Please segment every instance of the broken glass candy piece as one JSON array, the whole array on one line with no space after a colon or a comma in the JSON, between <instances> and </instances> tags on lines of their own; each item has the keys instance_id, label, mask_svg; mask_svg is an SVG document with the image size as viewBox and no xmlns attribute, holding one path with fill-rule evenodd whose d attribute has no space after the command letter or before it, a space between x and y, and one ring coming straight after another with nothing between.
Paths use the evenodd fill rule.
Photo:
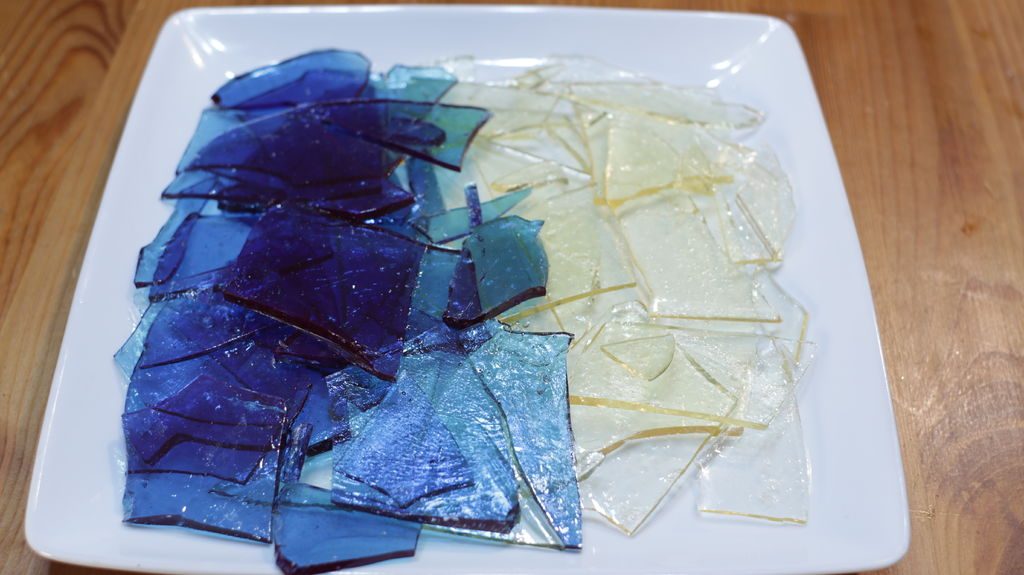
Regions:
<instances>
[{"instance_id":1,"label":"broken glass candy piece","mask_svg":"<svg viewBox=\"0 0 1024 575\"><path fill-rule=\"evenodd\" d=\"M234 78L219 89L212 97L214 103L227 108L254 108L276 106L290 106L307 102L351 98L357 96L364 88L369 78L370 62L361 53L338 50L324 50L305 54L271 65L259 68Z\"/></svg>"},{"instance_id":2,"label":"broken glass candy piece","mask_svg":"<svg viewBox=\"0 0 1024 575\"><path fill-rule=\"evenodd\" d=\"M537 236L542 224L514 216L495 220L477 227L463 243L461 255L451 283L448 306L444 320L454 327L463 327L494 317L526 300L544 295L548 269L546 256Z\"/></svg>"}]
</instances>

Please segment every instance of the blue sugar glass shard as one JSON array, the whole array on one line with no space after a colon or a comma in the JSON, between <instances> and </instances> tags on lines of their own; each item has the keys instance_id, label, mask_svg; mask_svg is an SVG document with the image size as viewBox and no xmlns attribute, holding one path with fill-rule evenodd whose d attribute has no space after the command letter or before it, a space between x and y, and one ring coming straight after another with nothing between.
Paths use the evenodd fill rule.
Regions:
<instances>
[{"instance_id":1,"label":"blue sugar glass shard","mask_svg":"<svg viewBox=\"0 0 1024 575\"><path fill-rule=\"evenodd\" d=\"M311 110L336 134L351 134L401 153L408 154L453 170L459 170L466 150L477 132L490 117L490 113L482 108L396 100L370 100L346 102L329 102L310 106Z\"/></svg>"},{"instance_id":2,"label":"blue sugar glass shard","mask_svg":"<svg viewBox=\"0 0 1024 575\"><path fill-rule=\"evenodd\" d=\"M335 424L331 416L327 385L326 380L322 379L313 383L307 396L305 403L293 423L292 434L297 427L302 426L308 429L308 455L314 455L325 452L330 449L335 437Z\"/></svg>"},{"instance_id":3,"label":"blue sugar glass shard","mask_svg":"<svg viewBox=\"0 0 1024 575\"><path fill-rule=\"evenodd\" d=\"M282 184L264 185L243 182L202 170L181 173L164 192L163 197L168 199L187 198L202 198L218 201L222 209L231 212L261 212L277 204L286 203L306 206L333 216L359 221L381 216L411 205L414 201L412 193L399 186L393 179L380 177L366 180L344 181L297 187ZM195 185L185 186L188 181L193 179L196 173L204 176ZM186 182L177 186L178 181Z\"/></svg>"},{"instance_id":4,"label":"blue sugar glass shard","mask_svg":"<svg viewBox=\"0 0 1024 575\"><path fill-rule=\"evenodd\" d=\"M415 523L337 507L330 501L330 492L299 482L282 487L274 511L273 536L277 566L287 575L309 575L365 565L385 560L414 555L421 527Z\"/></svg>"},{"instance_id":5,"label":"blue sugar glass shard","mask_svg":"<svg viewBox=\"0 0 1024 575\"><path fill-rule=\"evenodd\" d=\"M212 97L214 103L226 108L256 108L272 106L290 106L315 101L353 98L361 93L369 80L370 61L358 52L335 50L323 50L308 53L271 65L259 68L234 78L221 87Z\"/></svg>"},{"instance_id":6,"label":"blue sugar glass shard","mask_svg":"<svg viewBox=\"0 0 1024 575\"><path fill-rule=\"evenodd\" d=\"M179 162L177 171L181 172L196 156L200 150L216 137L224 133L262 116L283 111L283 108L272 108L257 110L248 110L213 108L208 108L202 112L198 125L186 149Z\"/></svg>"},{"instance_id":7,"label":"blue sugar glass shard","mask_svg":"<svg viewBox=\"0 0 1024 575\"><path fill-rule=\"evenodd\" d=\"M435 166L429 162L415 158L410 158L406 163L406 170L410 188L415 198L416 214L440 214L445 210L445 206L435 170Z\"/></svg>"},{"instance_id":8,"label":"blue sugar glass shard","mask_svg":"<svg viewBox=\"0 0 1024 575\"><path fill-rule=\"evenodd\" d=\"M332 125L323 119L324 112L320 106L304 106L284 112L263 116L215 137L182 168L186 171L203 170L260 188L294 189L313 187L324 193L331 192L331 184L387 177L401 161L401 156L363 138ZM338 104L348 108L354 104Z\"/></svg>"},{"instance_id":9,"label":"blue sugar glass shard","mask_svg":"<svg viewBox=\"0 0 1024 575\"><path fill-rule=\"evenodd\" d=\"M123 499L124 521L128 524L177 526L268 543L271 539L271 505L259 498L231 496L216 492L214 488L222 484L222 480L211 476L176 473L136 473L127 475Z\"/></svg>"},{"instance_id":10,"label":"blue sugar glass shard","mask_svg":"<svg viewBox=\"0 0 1024 575\"><path fill-rule=\"evenodd\" d=\"M396 372L417 272L425 246L387 231L274 208L267 213L255 227L233 270L235 279L222 287L226 298L325 339L346 350L351 355L347 359L383 378L393 379Z\"/></svg>"},{"instance_id":11,"label":"blue sugar glass shard","mask_svg":"<svg viewBox=\"0 0 1024 575\"><path fill-rule=\"evenodd\" d=\"M336 371L345 367L350 363L345 358L345 352L337 346L323 339L301 331L296 331L282 340L275 350L275 354L281 359L300 362L324 371Z\"/></svg>"},{"instance_id":12,"label":"blue sugar glass shard","mask_svg":"<svg viewBox=\"0 0 1024 575\"><path fill-rule=\"evenodd\" d=\"M466 205L468 220L468 229L475 228L483 223L483 217L480 199L478 189L475 184L469 184L464 189L464 193L466 201Z\"/></svg>"},{"instance_id":13,"label":"blue sugar glass shard","mask_svg":"<svg viewBox=\"0 0 1024 575\"><path fill-rule=\"evenodd\" d=\"M513 332L502 328L491 328L493 336L470 355L474 367L484 384L501 408L515 452L517 463L532 492L552 527L567 548L580 548L582 543L581 508L573 455L573 439L570 425L566 368L566 354L572 337L567 334L537 334Z\"/></svg>"},{"instance_id":14,"label":"blue sugar glass shard","mask_svg":"<svg viewBox=\"0 0 1024 575\"><path fill-rule=\"evenodd\" d=\"M429 102L437 102L456 82L456 78L441 67L417 67L401 65L394 65L386 75L372 78L369 87L364 96L376 99L384 99Z\"/></svg>"},{"instance_id":15,"label":"blue sugar glass shard","mask_svg":"<svg viewBox=\"0 0 1024 575\"><path fill-rule=\"evenodd\" d=\"M525 220L514 216L494 220L477 227L463 243L460 259L451 283L445 321L455 327L465 327L486 319L490 319L527 300L544 295L548 269L547 257L538 237L542 222Z\"/></svg>"},{"instance_id":16,"label":"blue sugar glass shard","mask_svg":"<svg viewBox=\"0 0 1024 575\"><path fill-rule=\"evenodd\" d=\"M309 452L314 430L314 426L304 423L296 423L290 430L281 458L280 469L278 474L277 483L283 486L299 481L306 457Z\"/></svg>"},{"instance_id":17,"label":"blue sugar glass shard","mask_svg":"<svg viewBox=\"0 0 1024 575\"><path fill-rule=\"evenodd\" d=\"M165 248L183 222L193 214L199 213L206 204L206 200L190 200L177 202L170 217L161 228L152 242L141 249L139 254L135 277L135 287L144 287L153 283L160 259L164 252Z\"/></svg>"},{"instance_id":18,"label":"blue sugar glass shard","mask_svg":"<svg viewBox=\"0 0 1024 575\"><path fill-rule=\"evenodd\" d=\"M167 303L162 301L148 304L130 336L114 355L115 362L121 371L126 380L130 380L145 349L145 341L152 326L162 309Z\"/></svg>"},{"instance_id":19,"label":"blue sugar glass shard","mask_svg":"<svg viewBox=\"0 0 1024 575\"><path fill-rule=\"evenodd\" d=\"M231 216L191 214L182 224L168 243L159 260L149 294L150 300L157 301L212 289L222 280L227 267L236 259L257 218L253 216Z\"/></svg>"},{"instance_id":20,"label":"blue sugar glass shard","mask_svg":"<svg viewBox=\"0 0 1024 575\"><path fill-rule=\"evenodd\" d=\"M483 223L493 221L501 217L527 197L531 193L531 189L527 188L505 194L493 200L480 204L480 223L473 224L471 207L458 208L431 215L421 216L413 221L413 225L423 233L433 243L446 243L469 235L471 229Z\"/></svg>"},{"instance_id":21,"label":"blue sugar glass shard","mask_svg":"<svg viewBox=\"0 0 1024 575\"><path fill-rule=\"evenodd\" d=\"M149 327L148 336L138 364L141 369L185 360L208 353L277 325L274 320L235 304L225 301L219 293L210 291L159 303L160 307Z\"/></svg>"},{"instance_id":22,"label":"blue sugar glass shard","mask_svg":"<svg viewBox=\"0 0 1024 575\"><path fill-rule=\"evenodd\" d=\"M365 371L357 366L349 366L325 377L325 381L331 398L340 398L353 405L361 411L368 411L382 402L394 384Z\"/></svg>"},{"instance_id":23,"label":"blue sugar glass shard","mask_svg":"<svg viewBox=\"0 0 1024 575\"><path fill-rule=\"evenodd\" d=\"M208 475L235 482L247 481L265 454L278 448L285 421L285 406L279 398L254 392L235 384L201 375L173 395L166 398L155 406L125 413L122 418L128 452L128 473L177 472Z\"/></svg>"},{"instance_id":24,"label":"blue sugar glass shard","mask_svg":"<svg viewBox=\"0 0 1024 575\"><path fill-rule=\"evenodd\" d=\"M350 467L368 453L372 454L381 433L402 434L408 431L384 427L399 422L383 418L393 418L393 405L386 402L368 415L351 442L335 445L334 454L336 464L332 484L334 501L342 505L381 514L439 525L507 533L514 525L518 512L517 484L511 465L498 449L488 430L488 424L501 432L500 410L484 390L472 369L459 354L439 352L405 357L396 387L388 399L412 397L417 406L416 413L428 413L425 402L430 402L441 425L431 422L442 435L445 452L459 453L464 460L457 460L460 467L464 465L471 472L452 475L446 457L424 457L419 451L412 460L401 460L406 469L393 465L377 472L397 477L410 472L425 479L440 473L450 485L455 477L464 476L473 480L459 487L434 489L435 493L418 494L431 491L427 488L418 490L415 498L403 501L371 481L354 477ZM446 444L449 432L454 440L457 452ZM423 480L409 480L411 484L424 484ZM423 440L410 437L402 442Z\"/></svg>"},{"instance_id":25,"label":"blue sugar glass shard","mask_svg":"<svg viewBox=\"0 0 1024 575\"><path fill-rule=\"evenodd\" d=\"M351 479L371 487L387 497L398 507L407 507L415 501L472 485L473 479L472 470L451 434L437 416L429 400L413 381L400 379L392 388L384 399L373 411L369 419L350 441L337 445L334 454L334 477ZM344 494L335 489L335 502L345 503L341 498Z\"/></svg>"},{"instance_id":26,"label":"blue sugar glass shard","mask_svg":"<svg viewBox=\"0 0 1024 575\"><path fill-rule=\"evenodd\" d=\"M145 368L136 368L130 378L124 411L131 412L144 408L157 406L161 401L176 394L189 383L201 376L206 376L264 394L276 397L284 403L289 419L297 415L312 384L323 376L315 370L285 362L275 362L273 349L282 334L290 332L290 328L276 326L261 331L248 338L241 339L218 350L186 360Z\"/></svg>"}]
</instances>

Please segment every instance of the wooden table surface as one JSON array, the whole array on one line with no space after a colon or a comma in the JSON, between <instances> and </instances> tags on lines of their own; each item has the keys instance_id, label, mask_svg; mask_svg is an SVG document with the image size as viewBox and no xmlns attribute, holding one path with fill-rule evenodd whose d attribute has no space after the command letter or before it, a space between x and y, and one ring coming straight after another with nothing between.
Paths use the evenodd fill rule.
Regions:
<instances>
[{"instance_id":1,"label":"wooden table surface","mask_svg":"<svg viewBox=\"0 0 1024 575\"><path fill-rule=\"evenodd\" d=\"M1024 154L1024 3L1020 0L848 0L719 1L647 0L636 3L645 7L754 11L781 16L794 26L806 52L840 162L870 276L900 433L912 515L912 543L907 557L886 574L1024 573ZM187 2L119 0L0 0L0 461L0 570L4 573L95 572L36 559L25 544L22 526L26 495L40 424L79 266L112 156L133 94L157 31L167 15Z\"/></svg>"}]
</instances>

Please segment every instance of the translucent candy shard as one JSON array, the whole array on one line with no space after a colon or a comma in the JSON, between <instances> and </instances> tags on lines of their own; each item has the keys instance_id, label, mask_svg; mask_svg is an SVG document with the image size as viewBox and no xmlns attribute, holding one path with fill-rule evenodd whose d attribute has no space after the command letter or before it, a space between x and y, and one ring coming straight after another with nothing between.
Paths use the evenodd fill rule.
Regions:
<instances>
[{"instance_id":1,"label":"translucent candy shard","mask_svg":"<svg viewBox=\"0 0 1024 575\"><path fill-rule=\"evenodd\" d=\"M372 78L368 91L371 98L431 102L435 102L441 99L456 83L455 77L442 68L434 67L420 67L400 65L395 65L384 76Z\"/></svg>"},{"instance_id":2,"label":"translucent candy shard","mask_svg":"<svg viewBox=\"0 0 1024 575\"><path fill-rule=\"evenodd\" d=\"M658 83L643 84L620 82L580 82L568 85L565 94L568 98L604 108L619 109L634 113L647 114L672 122L719 126L733 130L745 130L757 127L763 120L763 114L747 106L722 101L713 90L698 88L684 88Z\"/></svg>"},{"instance_id":3,"label":"translucent candy shard","mask_svg":"<svg viewBox=\"0 0 1024 575\"><path fill-rule=\"evenodd\" d=\"M642 315L631 316L619 313L617 317L603 324L593 336L579 346L569 357L569 378L573 404L603 406L696 418L711 422L730 421L738 397L711 378L680 349L668 351L665 337L672 338L668 330L644 319ZM633 364L622 361L605 350L610 344L613 350L627 349ZM653 379L646 378L657 370L662 371Z\"/></svg>"},{"instance_id":4,"label":"translucent candy shard","mask_svg":"<svg viewBox=\"0 0 1024 575\"><path fill-rule=\"evenodd\" d=\"M184 297L171 300L159 308L150 326L144 349L138 364L141 369L185 360L214 351L276 325L272 319L226 301L220 294L213 292L204 292L191 297Z\"/></svg>"},{"instance_id":5,"label":"translucent candy shard","mask_svg":"<svg viewBox=\"0 0 1024 575\"><path fill-rule=\"evenodd\" d=\"M803 524L808 520L810 472L799 414L795 401L789 400L767 430L756 432L746 432L741 438L724 436L717 441L707 459L702 459L700 473L700 510L707 513L741 516L772 521Z\"/></svg>"},{"instance_id":6,"label":"translucent candy shard","mask_svg":"<svg viewBox=\"0 0 1024 575\"><path fill-rule=\"evenodd\" d=\"M470 356L477 373L502 409L513 446L518 466L553 529L566 548L579 548L582 543L582 519L572 454L572 438L569 420L565 364L565 357L571 337L566 334L527 334L491 327L492 337Z\"/></svg>"},{"instance_id":7,"label":"translucent candy shard","mask_svg":"<svg viewBox=\"0 0 1024 575\"><path fill-rule=\"evenodd\" d=\"M544 295L549 263L537 237L542 223L527 221L517 217L509 217L492 221L476 228L463 244L459 263L455 270L450 289L448 306L444 320L454 327L463 327L495 316L528 299Z\"/></svg>"},{"instance_id":8,"label":"translucent candy shard","mask_svg":"<svg viewBox=\"0 0 1024 575\"><path fill-rule=\"evenodd\" d=\"M438 418L431 404L414 382L400 379L390 391L381 404L375 408L367 423L350 442L337 445L334 454L334 473L337 480L350 479L369 486L400 507L407 507L415 501L472 485L474 480L470 466L451 433ZM335 502L349 504L348 492L336 481L332 496Z\"/></svg>"},{"instance_id":9,"label":"translucent candy shard","mask_svg":"<svg viewBox=\"0 0 1024 575\"><path fill-rule=\"evenodd\" d=\"M757 322L776 322L780 319L754 288L753 279L746 271L734 265L719 247L709 232L707 226L688 199L675 195L661 195L632 201L618 212L619 222L634 261L649 291L650 309L653 316Z\"/></svg>"},{"instance_id":10,"label":"translucent candy shard","mask_svg":"<svg viewBox=\"0 0 1024 575\"><path fill-rule=\"evenodd\" d=\"M680 478L689 468L708 440L709 434L693 433L660 436L629 441L605 457L580 484L581 495L585 507L598 512L614 525L628 534L634 534L651 515Z\"/></svg>"},{"instance_id":11,"label":"translucent candy shard","mask_svg":"<svg viewBox=\"0 0 1024 575\"><path fill-rule=\"evenodd\" d=\"M292 106L308 102L345 99L357 96L364 88L369 78L370 62L361 53L338 50L324 50L304 54L275 64L259 68L234 78L219 89L212 97L214 103L227 108L255 108L277 106Z\"/></svg>"},{"instance_id":12,"label":"translucent candy shard","mask_svg":"<svg viewBox=\"0 0 1024 575\"><path fill-rule=\"evenodd\" d=\"M384 231L275 209L262 218L254 229L233 270L235 279L222 288L226 298L323 338L346 350L350 361L385 378L393 379L398 362L390 359L400 353L417 271L425 246Z\"/></svg>"},{"instance_id":13,"label":"translucent candy shard","mask_svg":"<svg viewBox=\"0 0 1024 575\"><path fill-rule=\"evenodd\" d=\"M436 214L422 216L412 224L418 229L433 243L440 244L464 237L471 232L470 212L468 207L450 210ZM481 205L481 223L492 221L504 215L530 194L530 189L524 189L504 195Z\"/></svg>"},{"instance_id":14,"label":"translucent candy shard","mask_svg":"<svg viewBox=\"0 0 1024 575\"><path fill-rule=\"evenodd\" d=\"M128 450L128 473L143 473L159 471L209 475L236 482L246 482L265 453L275 451L278 447L285 421L285 406L279 398L251 391L231 383L201 376L153 407L125 413L122 419Z\"/></svg>"},{"instance_id":15,"label":"translucent candy shard","mask_svg":"<svg viewBox=\"0 0 1024 575\"><path fill-rule=\"evenodd\" d=\"M273 535L277 565L287 575L309 575L369 564L385 560L414 555L420 531L419 524L338 507L331 502L329 491L299 483L294 483L283 487L274 510Z\"/></svg>"}]
</instances>

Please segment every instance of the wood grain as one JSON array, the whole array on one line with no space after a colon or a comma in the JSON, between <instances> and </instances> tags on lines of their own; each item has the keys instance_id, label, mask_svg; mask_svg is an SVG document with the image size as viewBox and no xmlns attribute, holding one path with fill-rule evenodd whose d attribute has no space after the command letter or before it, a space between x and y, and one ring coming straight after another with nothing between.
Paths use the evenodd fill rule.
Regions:
<instances>
[{"instance_id":1,"label":"wood grain","mask_svg":"<svg viewBox=\"0 0 1024 575\"><path fill-rule=\"evenodd\" d=\"M775 14L792 23L804 45L839 157L871 279L901 437L912 510L913 536L909 555L888 574L1024 573L1024 300L1024 117L1024 4L1018 0L855 1L649 0L637 3L647 7L740 10ZM47 4L0 1L0 261L0 569L6 573L95 572L37 560L25 546L21 526L31 459L77 271L111 157L133 92L161 22L184 2L61 1Z\"/></svg>"}]
</instances>

